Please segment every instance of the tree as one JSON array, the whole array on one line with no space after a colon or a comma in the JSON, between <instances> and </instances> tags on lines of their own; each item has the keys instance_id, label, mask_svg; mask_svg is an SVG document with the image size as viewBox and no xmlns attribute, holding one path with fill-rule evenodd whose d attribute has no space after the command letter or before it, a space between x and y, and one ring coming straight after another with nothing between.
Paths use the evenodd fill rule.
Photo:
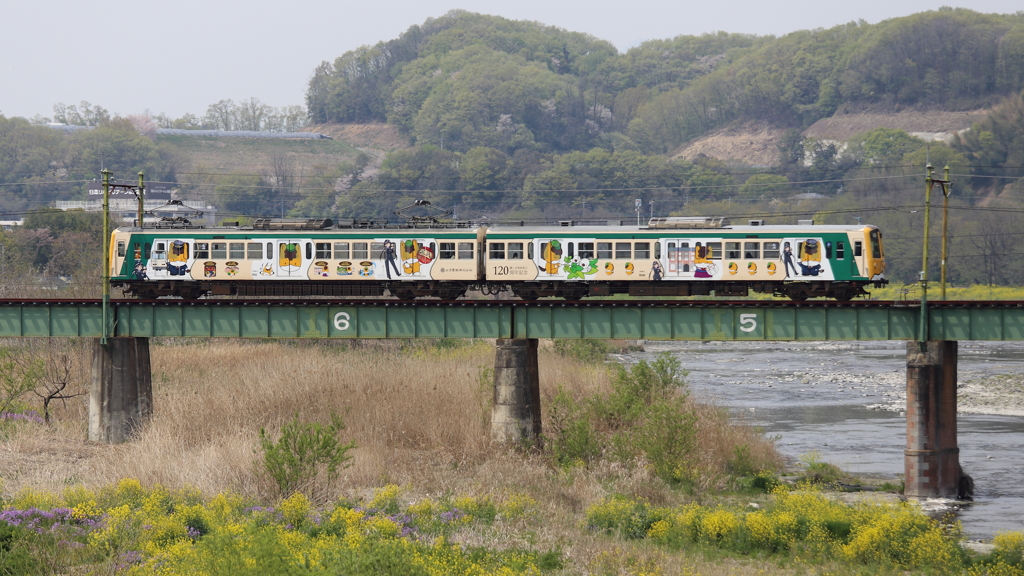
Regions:
<instances>
[{"instance_id":1,"label":"tree","mask_svg":"<svg viewBox=\"0 0 1024 576\"><path fill-rule=\"evenodd\" d=\"M878 128L852 137L850 141L851 155L860 157L864 163L869 165L886 166L897 165L909 153L928 146L924 140L910 135L901 129L883 128Z\"/></svg>"},{"instance_id":2,"label":"tree","mask_svg":"<svg viewBox=\"0 0 1024 576\"><path fill-rule=\"evenodd\" d=\"M789 180L786 176L771 174L755 174L749 178L739 189L740 195L749 196L771 195L787 191Z\"/></svg>"},{"instance_id":3,"label":"tree","mask_svg":"<svg viewBox=\"0 0 1024 576\"><path fill-rule=\"evenodd\" d=\"M211 125L214 129L228 131L235 130L238 123L236 107L234 103L231 99L223 99L208 106L206 114L203 119L203 123Z\"/></svg>"},{"instance_id":4,"label":"tree","mask_svg":"<svg viewBox=\"0 0 1024 576\"><path fill-rule=\"evenodd\" d=\"M70 125L89 126L98 126L111 120L109 112L105 109L98 105L93 105L87 101L81 100L79 107L58 103L54 105L54 122Z\"/></svg>"},{"instance_id":5,"label":"tree","mask_svg":"<svg viewBox=\"0 0 1024 576\"><path fill-rule=\"evenodd\" d=\"M70 139L67 162L69 172L79 177L87 179L98 178L103 167L109 169L119 178L134 179L139 171L149 174L154 173L159 162L159 156L155 143L149 138L139 133L128 119L118 118L92 130L74 133Z\"/></svg>"},{"instance_id":6,"label":"tree","mask_svg":"<svg viewBox=\"0 0 1024 576\"><path fill-rule=\"evenodd\" d=\"M261 102L258 98L253 97L246 100L241 101L235 109L235 129L242 130L261 131L272 127L267 124L275 124L276 116L274 108Z\"/></svg>"},{"instance_id":7,"label":"tree","mask_svg":"<svg viewBox=\"0 0 1024 576\"><path fill-rule=\"evenodd\" d=\"M233 173L226 176L215 177L213 193L228 214L256 217L278 214L291 208L293 200L272 193L264 180L259 176L242 173Z\"/></svg>"},{"instance_id":8,"label":"tree","mask_svg":"<svg viewBox=\"0 0 1024 576\"><path fill-rule=\"evenodd\" d=\"M61 338L48 338L44 340L29 342L14 359L22 373L36 373L36 385L31 391L42 403L44 422L49 423L51 419L50 408L55 400L66 404L66 400L82 396L89 393L84 384L87 377L88 349L84 341Z\"/></svg>"},{"instance_id":9,"label":"tree","mask_svg":"<svg viewBox=\"0 0 1024 576\"><path fill-rule=\"evenodd\" d=\"M20 361L9 348L0 348L0 414L5 414L22 396L36 388L43 373L43 366L41 360L35 360L28 362Z\"/></svg>"}]
</instances>

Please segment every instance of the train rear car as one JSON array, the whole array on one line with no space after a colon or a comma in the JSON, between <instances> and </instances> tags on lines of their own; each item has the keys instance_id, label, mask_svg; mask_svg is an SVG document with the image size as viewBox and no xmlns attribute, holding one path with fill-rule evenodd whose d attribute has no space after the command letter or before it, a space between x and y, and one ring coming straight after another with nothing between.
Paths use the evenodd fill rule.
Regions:
<instances>
[{"instance_id":1,"label":"train rear car","mask_svg":"<svg viewBox=\"0 0 1024 576\"><path fill-rule=\"evenodd\" d=\"M694 295L745 296L751 291L803 299L811 297L827 297L846 300L866 293L865 286L885 284L881 234L875 226L841 226L825 225L765 226L758 220L743 226L732 226L724 218L656 218L646 226L494 226L487 231L485 251L487 282L507 284L515 294L525 299L556 296L573 299L622 293L638 296L689 296Z\"/></svg>"}]
</instances>

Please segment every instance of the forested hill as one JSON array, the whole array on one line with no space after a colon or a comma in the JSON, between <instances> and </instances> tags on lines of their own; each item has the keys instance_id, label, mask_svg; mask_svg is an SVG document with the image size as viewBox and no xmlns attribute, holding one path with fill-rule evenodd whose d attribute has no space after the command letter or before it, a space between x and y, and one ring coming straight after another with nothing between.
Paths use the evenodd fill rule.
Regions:
<instances>
[{"instance_id":1,"label":"forested hill","mask_svg":"<svg viewBox=\"0 0 1024 576\"><path fill-rule=\"evenodd\" d=\"M767 120L778 127L802 128L841 109L887 111L910 107L962 110L988 106L1024 88L1024 11L1013 15L980 14L966 9L944 8L870 25L862 21L824 29L795 32L779 38L720 33L649 41L620 54L610 43L587 35L537 23L456 11L412 27L396 39L353 50L317 68L308 88L307 102L312 121L319 123L387 121L408 132L418 145L431 144L458 152L485 145L511 154L520 148L553 153L599 147L664 154L714 128L746 119Z\"/></svg>"}]
</instances>

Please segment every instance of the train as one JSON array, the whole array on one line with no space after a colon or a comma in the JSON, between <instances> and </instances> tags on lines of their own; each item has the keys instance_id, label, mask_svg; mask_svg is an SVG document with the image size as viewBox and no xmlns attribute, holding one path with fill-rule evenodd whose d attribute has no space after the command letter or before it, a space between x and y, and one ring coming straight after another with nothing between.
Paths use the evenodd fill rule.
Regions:
<instances>
[{"instance_id":1,"label":"train","mask_svg":"<svg viewBox=\"0 0 1024 576\"><path fill-rule=\"evenodd\" d=\"M620 221L602 225L565 221L537 227L520 221L491 224L467 222L414 221L403 224L356 220L261 218L249 225L124 227L111 232L111 284L138 298L225 296L264 297L363 297L390 296L404 300L429 296L454 301L473 289L489 296L507 292L525 301L556 296L570 300L618 294L634 296L700 296L743 297L754 291L797 300L819 297L846 300L868 293L866 288L886 284L882 232L873 225L820 225L806 220L794 225L765 225L764 220L749 220L743 225L733 225L728 218L661 217L633 227Z\"/></svg>"}]
</instances>

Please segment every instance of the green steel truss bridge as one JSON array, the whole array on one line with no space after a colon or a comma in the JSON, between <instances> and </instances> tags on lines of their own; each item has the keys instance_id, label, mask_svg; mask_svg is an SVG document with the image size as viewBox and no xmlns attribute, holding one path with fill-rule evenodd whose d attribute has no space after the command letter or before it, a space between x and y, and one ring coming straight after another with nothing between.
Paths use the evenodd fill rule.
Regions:
<instances>
[{"instance_id":1,"label":"green steel truss bridge","mask_svg":"<svg viewBox=\"0 0 1024 576\"><path fill-rule=\"evenodd\" d=\"M804 340L808 341L919 340L920 303L916 301L836 301L600 300L573 301L547 300L529 302L500 300L417 301L379 300L259 300L205 299L197 300L112 300L112 335L120 337L338 338L574 338L670 340ZM1024 341L1024 301L934 301L928 303L928 340ZM102 337L101 300L0 300L0 337Z\"/></svg>"}]
</instances>

